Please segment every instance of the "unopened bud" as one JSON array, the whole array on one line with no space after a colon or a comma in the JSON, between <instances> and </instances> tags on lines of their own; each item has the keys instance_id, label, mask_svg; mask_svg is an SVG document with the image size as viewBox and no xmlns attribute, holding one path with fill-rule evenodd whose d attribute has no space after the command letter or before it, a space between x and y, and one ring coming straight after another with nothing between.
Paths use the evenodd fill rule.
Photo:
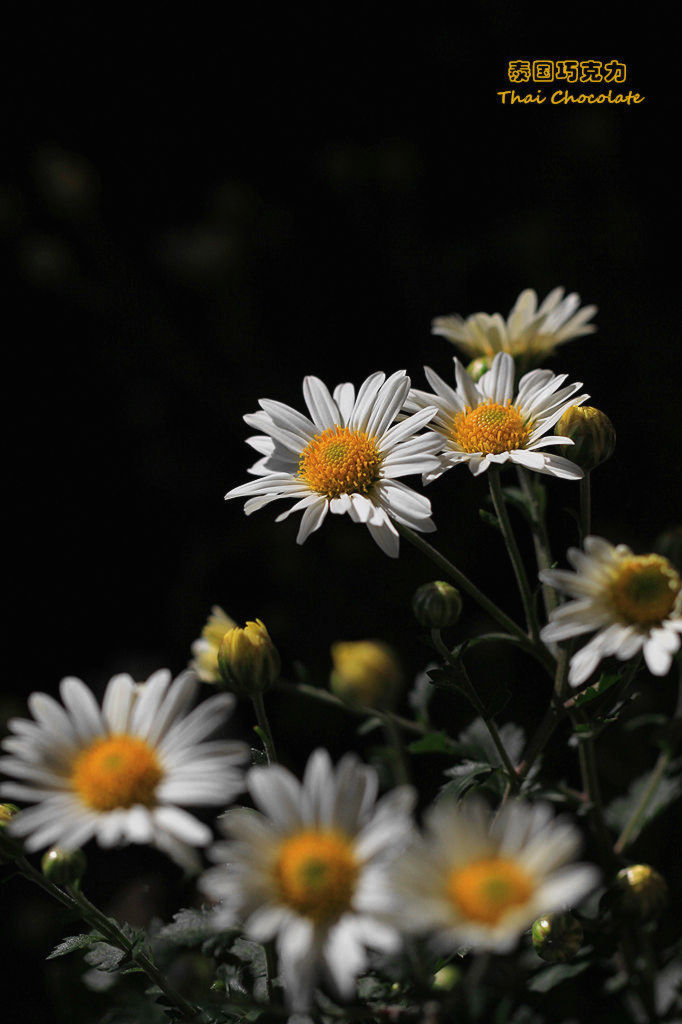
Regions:
<instances>
[{"instance_id":1,"label":"unopened bud","mask_svg":"<svg viewBox=\"0 0 682 1024\"><path fill-rule=\"evenodd\" d=\"M193 658L189 665L202 681L210 683L219 683L221 679L220 671L218 665L218 653L223 637L227 631L236 627L236 623L225 613L221 607L215 605L211 608L211 613L201 633L201 637L192 643L192 650Z\"/></svg>"},{"instance_id":2,"label":"unopened bud","mask_svg":"<svg viewBox=\"0 0 682 1024\"><path fill-rule=\"evenodd\" d=\"M649 865L637 864L623 869L617 873L615 885L616 906L626 915L642 921L654 920L662 914L668 904L668 887L663 877Z\"/></svg>"},{"instance_id":3,"label":"unopened bud","mask_svg":"<svg viewBox=\"0 0 682 1024\"><path fill-rule=\"evenodd\" d=\"M398 660L390 647L379 641L358 641L356 642L336 642L331 648L333 667L330 678L331 689L338 696L347 701L360 703L371 708L389 707L393 704L402 683L402 672Z\"/></svg>"},{"instance_id":4,"label":"unopened bud","mask_svg":"<svg viewBox=\"0 0 682 1024\"><path fill-rule=\"evenodd\" d=\"M421 585L414 593L412 603L413 612L418 622L423 626L433 629L440 629L455 625L459 619L462 611L462 601L459 592L447 582L438 581Z\"/></svg>"},{"instance_id":5,"label":"unopened bud","mask_svg":"<svg viewBox=\"0 0 682 1024\"><path fill-rule=\"evenodd\" d=\"M570 438L575 444L565 450L566 457L576 464L587 473L609 459L614 453L616 442L616 432L608 416L599 409L588 406L572 406L566 411L558 422L556 429L556 435Z\"/></svg>"},{"instance_id":6,"label":"unopened bud","mask_svg":"<svg viewBox=\"0 0 682 1024\"><path fill-rule=\"evenodd\" d=\"M22 854L22 848L20 844L7 833L7 826L20 809L12 803L2 803L0 806L0 864L7 863L15 859Z\"/></svg>"},{"instance_id":7,"label":"unopened bud","mask_svg":"<svg viewBox=\"0 0 682 1024\"><path fill-rule=\"evenodd\" d=\"M58 885L73 885L79 882L85 873L86 865L86 857L82 850L78 849L70 850L59 847L53 847L44 854L41 863L43 875L50 881Z\"/></svg>"},{"instance_id":8,"label":"unopened bud","mask_svg":"<svg viewBox=\"0 0 682 1024\"><path fill-rule=\"evenodd\" d=\"M583 930L578 920L569 913L556 913L547 915L536 920L532 926L532 941L536 952L541 959L553 963L563 963L571 960L577 953L582 945L583 937Z\"/></svg>"},{"instance_id":9,"label":"unopened bud","mask_svg":"<svg viewBox=\"0 0 682 1024\"><path fill-rule=\"evenodd\" d=\"M487 356L479 356L471 361L467 367L467 371L471 378L476 382L480 379L480 377L490 369L492 365L492 358Z\"/></svg>"},{"instance_id":10,"label":"unopened bud","mask_svg":"<svg viewBox=\"0 0 682 1024\"><path fill-rule=\"evenodd\" d=\"M243 696L252 696L268 689L278 678L281 668L280 656L262 621L258 620L246 622L245 628L237 627L230 629L223 635L218 654L218 664L223 684L229 690Z\"/></svg>"}]
</instances>

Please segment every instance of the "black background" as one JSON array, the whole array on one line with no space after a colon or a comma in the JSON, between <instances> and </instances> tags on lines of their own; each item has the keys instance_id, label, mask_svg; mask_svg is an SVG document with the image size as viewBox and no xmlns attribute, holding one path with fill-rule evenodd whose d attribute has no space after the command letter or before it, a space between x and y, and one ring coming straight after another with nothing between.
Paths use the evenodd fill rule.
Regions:
<instances>
[{"instance_id":1,"label":"black background","mask_svg":"<svg viewBox=\"0 0 682 1024\"><path fill-rule=\"evenodd\" d=\"M405 368L420 388L424 362L449 377L453 348L428 332L433 315L508 310L522 288L533 286L541 297L559 283L599 306L597 335L566 344L550 366L579 380L617 427L617 456L595 476L594 532L648 551L658 533L680 519L678 474L680 361L673 175L674 84L654 20L597 37L560 34L551 24L483 3L465 15L433 18L429 9L401 16L370 7L334 12L272 14L265 6L215 24L200 9L175 22L143 12L134 24L58 18L22 29L5 70L6 141L0 212L6 256L7 468L8 664L3 715L22 713L30 690L55 691L61 675L79 674L99 693L112 673L127 670L140 680L162 664L181 670L211 604L218 601L235 619L264 618L282 653L286 673L301 659L316 682L326 682L332 641L380 636L399 649L408 679L429 659L408 607L413 588L434 576L417 551L403 550L398 563L384 557L364 529L336 516L299 548L295 518L277 525L271 507L246 520L239 503L222 500L254 460L241 417L266 396L302 408L301 381L306 373L359 383L372 371ZM502 107L508 60L539 57L616 58L628 64L628 88L647 96L641 106ZM440 548L512 611L520 613L501 541L477 516L486 485L460 468L430 488ZM39 956L64 929L43 901L18 881L10 903L25 910L15 936L15 955L36 958L29 1019L69 1019L54 971L44 992ZM270 708L285 759L294 764L320 743L339 753L350 743L343 718L273 696ZM533 723L542 712L547 688L531 665L497 651L476 663L479 671L505 673L517 688L508 716ZM153 852L93 855L100 897L120 900L125 874L177 879ZM548 481L557 553L575 541L575 526L563 509L576 499L572 484ZM146 892L126 904L131 919L178 906ZM616 793L623 778L616 751L606 761L606 787ZM462 633L484 625L474 608L466 607ZM467 721L465 709L442 708L451 728ZM651 703L667 711L671 697L664 682Z\"/></svg>"}]
</instances>

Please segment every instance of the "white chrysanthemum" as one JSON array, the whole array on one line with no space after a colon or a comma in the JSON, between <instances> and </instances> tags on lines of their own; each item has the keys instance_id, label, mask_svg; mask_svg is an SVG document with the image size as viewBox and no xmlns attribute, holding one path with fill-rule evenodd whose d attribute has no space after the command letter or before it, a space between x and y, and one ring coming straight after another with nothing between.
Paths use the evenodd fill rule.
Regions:
<instances>
[{"instance_id":1,"label":"white chrysanthemum","mask_svg":"<svg viewBox=\"0 0 682 1024\"><path fill-rule=\"evenodd\" d=\"M237 767L248 758L248 747L233 741L202 742L226 720L235 702L232 695L221 693L210 698L188 713L199 685L195 674L185 671L172 684L169 670L160 670L141 685L125 674L114 676L107 685L101 709L89 688L77 678L65 678L59 688L64 706L46 693L32 693L28 704L35 720L11 719L8 725L14 734L1 743L10 756L0 759L2 772L20 781L2 784L1 795L36 804L15 816L9 829L23 839L29 853L52 844L73 850L94 837L104 847L128 842L153 844L186 868L197 868L200 862L191 847L207 845L213 839L211 829L177 805L223 805L244 789L243 772Z\"/></svg>"},{"instance_id":2,"label":"white chrysanthemum","mask_svg":"<svg viewBox=\"0 0 682 1024\"><path fill-rule=\"evenodd\" d=\"M400 482L397 478L434 469L438 463L433 453L439 448L432 434L413 436L434 416L435 408L426 409L392 426L407 397L411 380L400 370L387 379L380 371L367 378L356 394L352 383L339 384L331 395L322 381L310 375L304 379L303 393L311 418L278 401L260 400L261 410L244 416L245 423L264 433L246 441L264 456L249 470L260 479L232 489L225 498L248 497L244 508L247 515L279 498L293 498L296 504L276 518L278 522L297 510L304 510L296 542L301 543L322 525L328 511L338 514L348 513L355 522L365 523L377 544L389 555L397 558L400 538L392 520L421 532L433 532L430 501Z\"/></svg>"},{"instance_id":3,"label":"white chrysanthemum","mask_svg":"<svg viewBox=\"0 0 682 1024\"><path fill-rule=\"evenodd\" d=\"M538 308L537 293L531 289L524 290L517 299L506 321L500 314L475 313L465 320L460 315L441 316L432 320L432 334L443 336L461 349L470 359L480 356L492 356L501 350L523 358L530 364L550 355L559 345L571 339L596 332L596 326L588 323L597 311L597 306L588 306L580 309L580 296L573 292L564 298L564 289L559 287L551 291Z\"/></svg>"},{"instance_id":4,"label":"white chrysanthemum","mask_svg":"<svg viewBox=\"0 0 682 1024\"><path fill-rule=\"evenodd\" d=\"M507 953L536 917L576 904L597 884L598 870L587 864L568 864L580 849L580 836L574 826L562 820L554 820L551 806L543 804L532 806L513 800L505 805L495 819L485 805L473 798L457 805L445 799L427 811L425 836L417 841L390 870L400 922L407 931L429 933L438 951L450 952L459 947Z\"/></svg>"},{"instance_id":5,"label":"white chrysanthemum","mask_svg":"<svg viewBox=\"0 0 682 1024\"><path fill-rule=\"evenodd\" d=\"M583 475L582 470L565 457L540 451L549 446L574 444L569 438L546 434L569 407L582 404L589 396L575 394L583 384L577 383L562 387L567 375L556 376L551 370L534 370L522 377L514 395L514 360L506 353L498 353L491 367L476 384L458 359L454 357L456 390L449 386L430 367L425 367L425 374L435 393L411 389L405 408L414 411L435 405L439 409L427 428L441 437L441 452L439 469L424 473L425 482L431 481L453 466L465 462L475 476L487 470L491 464L502 464L509 460L528 469L566 479L580 479Z\"/></svg>"},{"instance_id":6,"label":"white chrysanthemum","mask_svg":"<svg viewBox=\"0 0 682 1024\"><path fill-rule=\"evenodd\" d=\"M625 545L614 546L599 537L591 536L585 539L584 552L576 548L570 548L566 556L576 571L546 570L540 573L540 580L576 598L554 610L548 625L540 633L545 642L556 642L597 630L596 635L572 657L569 678L571 685L579 685L588 679L603 657L614 655L621 660L629 660L641 649L650 672L663 676L670 668L672 657L679 648L682 629L682 587L679 575L668 560L656 554L636 555Z\"/></svg>"},{"instance_id":7,"label":"white chrysanthemum","mask_svg":"<svg viewBox=\"0 0 682 1024\"><path fill-rule=\"evenodd\" d=\"M319 749L311 755L301 783L284 767L252 768L246 779L252 799L262 813L243 808L229 811L219 822L231 842L216 844L210 855L222 865L204 873L199 885L211 898L223 901L216 911L217 923L228 926L241 919L247 935L258 942L276 941L281 979L294 1010L306 1010L321 968L344 999L353 996L356 979L367 963L366 946L389 952L399 947L399 932L385 921L390 898L385 881L385 864L398 854L410 835L414 792L408 787L400 787L376 802L378 779L374 769L360 764L354 755L344 755L335 770L326 751Z\"/></svg>"}]
</instances>

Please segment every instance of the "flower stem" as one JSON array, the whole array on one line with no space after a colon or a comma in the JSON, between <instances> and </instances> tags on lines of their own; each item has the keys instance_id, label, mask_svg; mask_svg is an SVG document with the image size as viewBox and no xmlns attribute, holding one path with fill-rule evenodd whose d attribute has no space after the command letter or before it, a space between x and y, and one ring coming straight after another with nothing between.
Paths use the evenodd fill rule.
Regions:
<instances>
[{"instance_id":1,"label":"flower stem","mask_svg":"<svg viewBox=\"0 0 682 1024\"><path fill-rule=\"evenodd\" d=\"M277 756L268 719L265 708L263 695L260 691L251 696L252 701L258 725L254 729L262 740L267 760L269 765L277 762Z\"/></svg>"},{"instance_id":2,"label":"flower stem","mask_svg":"<svg viewBox=\"0 0 682 1024\"><path fill-rule=\"evenodd\" d=\"M539 643L539 629L528 578L510 521L501 485L499 467L491 466L489 470L489 481L492 500L513 567L524 609L528 629L534 643Z\"/></svg>"},{"instance_id":3,"label":"flower stem","mask_svg":"<svg viewBox=\"0 0 682 1024\"><path fill-rule=\"evenodd\" d=\"M135 948L135 944L122 931L115 920L106 915L87 899L80 889L75 887L64 890L51 882L35 869L25 857L16 859L15 864L24 877L40 887L69 910L78 912L80 917L101 935L103 939L122 951L142 969L180 1013L180 1019L184 1021L195 1021L200 1015L200 1011L175 990L145 952Z\"/></svg>"},{"instance_id":4,"label":"flower stem","mask_svg":"<svg viewBox=\"0 0 682 1024\"><path fill-rule=\"evenodd\" d=\"M591 532L591 472L588 470L580 481L579 489L580 497L580 521L581 543Z\"/></svg>"},{"instance_id":5,"label":"flower stem","mask_svg":"<svg viewBox=\"0 0 682 1024\"><path fill-rule=\"evenodd\" d=\"M527 502L531 517L531 524L537 564L539 570L550 569L552 564L551 551L545 516L536 493L536 486L543 486L537 484L528 471L519 466L517 472L520 485ZM558 605L558 598L555 589L548 584L542 583L543 599L547 618Z\"/></svg>"},{"instance_id":6,"label":"flower stem","mask_svg":"<svg viewBox=\"0 0 682 1024\"><path fill-rule=\"evenodd\" d=\"M462 687L472 705L481 717L484 722L499 755L502 764L508 777L509 785L513 791L517 791L520 784L516 770L505 748L494 720L488 713L479 698L468 674L461 658L456 659L444 643L439 629L431 629L431 635L434 645L443 658L456 672Z\"/></svg>"},{"instance_id":7,"label":"flower stem","mask_svg":"<svg viewBox=\"0 0 682 1024\"><path fill-rule=\"evenodd\" d=\"M521 627L470 581L467 576L418 534L402 524L395 523L396 527L401 535L423 553L442 571L447 575L482 608L509 633L516 638L524 649L543 665L549 674L554 675L555 663L550 651L542 643L531 640Z\"/></svg>"},{"instance_id":8,"label":"flower stem","mask_svg":"<svg viewBox=\"0 0 682 1024\"><path fill-rule=\"evenodd\" d=\"M422 736L427 734L431 731L429 727L402 717L390 711L373 709L358 703L350 703L341 699L334 694L324 689L304 683L290 683L280 679L275 685L275 688L291 693L298 693L337 707L353 715L365 718L374 717L382 720L389 719L401 730L414 733Z\"/></svg>"},{"instance_id":9,"label":"flower stem","mask_svg":"<svg viewBox=\"0 0 682 1024\"><path fill-rule=\"evenodd\" d=\"M410 774L403 743L400 732L394 720L389 715L383 715L382 719L385 736L391 748L393 755L395 780L397 785L406 785L410 783Z\"/></svg>"}]
</instances>

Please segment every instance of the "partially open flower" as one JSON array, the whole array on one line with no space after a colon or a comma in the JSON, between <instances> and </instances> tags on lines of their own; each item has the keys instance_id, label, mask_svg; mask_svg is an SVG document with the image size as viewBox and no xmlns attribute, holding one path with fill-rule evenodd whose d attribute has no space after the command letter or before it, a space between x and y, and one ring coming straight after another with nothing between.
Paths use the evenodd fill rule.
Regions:
<instances>
[{"instance_id":1,"label":"partially open flower","mask_svg":"<svg viewBox=\"0 0 682 1024\"><path fill-rule=\"evenodd\" d=\"M279 654L269 635L267 629L261 620L257 619L246 623L245 627L236 627L226 632L222 639L218 654L218 664L222 680L226 688L242 696L251 696L263 692L273 684L280 674L281 662Z\"/></svg>"},{"instance_id":2,"label":"partially open flower","mask_svg":"<svg viewBox=\"0 0 682 1024\"><path fill-rule=\"evenodd\" d=\"M218 663L218 652L225 633L237 625L219 606L215 605L211 608L211 613L201 633L201 637L192 643L192 652L194 656L190 666L202 681L210 683L218 683L221 678Z\"/></svg>"}]
</instances>

